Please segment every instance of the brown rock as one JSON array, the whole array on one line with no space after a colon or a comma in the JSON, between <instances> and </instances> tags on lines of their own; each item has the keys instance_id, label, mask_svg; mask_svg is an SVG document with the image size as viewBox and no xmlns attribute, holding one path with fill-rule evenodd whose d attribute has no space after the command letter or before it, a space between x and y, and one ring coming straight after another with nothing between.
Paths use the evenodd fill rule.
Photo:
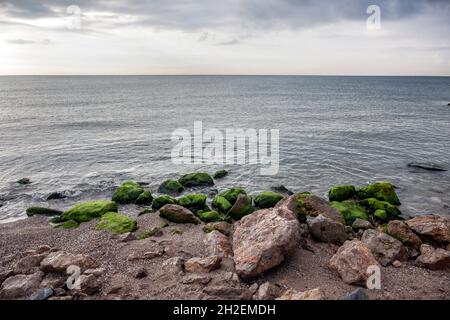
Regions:
<instances>
[{"instance_id":1,"label":"brown rock","mask_svg":"<svg viewBox=\"0 0 450 320\"><path fill-rule=\"evenodd\" d=\"M162 269L166 272L173 274L178 274L183 272L184 260L183 258L179 257L173 257L164 261L162 265Z\"/></svg>"},{"instance_id":2,"label":"brown rock","mask_svg":"<svg viewBox=\"0 0 450 320\"><path fill-rule=\"evenodd\" d=\"M209 256L211 257L203 258L198 258L198 257L187 260L184 265L187 272L206 272L204 273L210 272L220 267L220 265L222 258L219 256Z\"/></svg>"},{"instance_id":3,"label":"brown rock","mask_svg":"<svg viewBox=\"0 0 450 320\"><path fill-rule=\"evenodd\" d=\"M412 219L406 221L407 225L415 232L421 236L425 241L430 239L437 242L450 243L450 217L447 217L435 215L425 215L423 216L418 216Z\"/></svg>"},{"instance_id":4,"label":"brown rock","mask_svg":"<svg viewBox=\"0 0 450 320\"><path fill-rule=\"evenodd\" d=\"M51 273L47 274L46 274L40 285L41 288L50 288L54 289L63 287L66 281L67 277L63 277L59 274Z\"/></svg>"},{"instance_id":5,"label":"brown rock","mask_svg":"<svg viewBox=\"0 0 450 320\"><path fill-rule=\"evenodd\" d=\"M246 216L236 224L233 240L234 260L237 273L242 277L252 277L260 274L280 264L297 246L300 238L299 231L299 223L294 213L287 210L288 202L284 206L273 209L263 209Z\"/></svg>"},{"instance_id":6,"label":"brown rock","mask_svg":"<svg viewBox=\"0 0 450 320\"><path fill-rule=\"evenodd\" d=\"M420 239L410 228L404 221L397 220L393 220L388 223L387 228L387 233L393 237L401 241L405 245L415 249L419 249L422 243Z\"/></svg>"},{"instance_id":7,"label":"brown rock","mask_svg":"<svg viewBox=\"0 0 450 320\"><path fill-rule=\"evenodd\" d=\"M92 274L93 275L96 277L99 277L104 274L105 270L105 268L98 268L94 269L89 269L85 270L83 274L88 275Z\"/></svg>"},{"instance_id":8,"label":"brown rock","mask_svg":"<svg viewBox=\"0 0 450 320\"><path fill-rule=\"evenodd\" d=\"M172 222L179 223L190 223L197 224L200 222L199 221L191 211L181 206L172 204L167 204L160 208L159 210L160 214L159 214L161 217L166 219Z\"/></svg>"},{"instance_id":9,"label":"brown rock","mask_svg":"<svg viewBox=\"0 0 450 320\"><path fill-rule=\"evenodd\" d=\"M93 274L89 274L91 275L81 275L79 281L80 279L80 291L86 295L90 295L94 294L100 290L101 286L100 282L99 282Z\"/></svg>"},{"instance_id":10,"label":"brown rock","mask_svg":"<svg viewBox=\"0 0 450 320\"><path fill-rule=\"evenodd\" d=\"M217 255L223 257L233 257L233 251L231 243L228 237L218 231L212 231L206 235L204 241L208 254L213 255Z\"/></svg>"},{"instance_id":11,"label":"brown rock","mask_svg":"<svg viewBox=\"0 0 450 320\"><path fill-rule=\"evenodd\" d=\"M398 268L402 267L402 262L401 262L397 260L396 260L391 264L395 267Z\"/></svg>"},{"instance_id":12,"label":"brown rock","mask_svg":"<svg viewBox=\"0 0 450 320\"><path fill-rule=\"evenodd\" d=\"M211 277L207 275L194 274L190 274L182 278L181 283L184 284L197 284L204 285L208 284L211 280Z\"/></svg>"},{"instance_id":13,"label":"brown rock","mask_svg":"<svg viewBox=\"0 0 450 320\"><path fill-rule=\"evenodd\" d=\"M36 249L36 253L39 254L48 253L52 251L52 248L50 246L46 245L41 245Z\"/></svg>"},{"instance_id":14,"label":"brown rock","mask_svg":"<svg viewBox=\"0 0 450 320\"><path fill-rule=\"evenodd\" d=\"M30 275L17 275L7 278L2 284L0 288L0 299L15 299L29 296L39 288L39 285L43 277L44 273L40 271Z\"/></svg>"},{"instance_id":15,"label":"brown rock","mask_svg":"<svg viewBox=\"0 0 450 320\"><path fill-rule=\"evenodd\" d=\"M352 228L355 230L364 230L368 229L373 228L372 224L369 221L358 218L356 218L352 225Z\"/></svg>"},{"instance_id":16,"label":"brown rock","mask_svg":"<svg viewBox=\"0 0 450 320\"><path fill-rule=\"evenodd\" d=\"M156 251L136 252L131 253L127 258L128 261L153 259L157 257L159 257L163 255L165 251L164 248L159 247Z\"/></svg>"},{"instance_id":17,"label":"brown rock","mask_svg":"<svg viewBox=\"0 0 450 320\"><path fill-rule=\"evenodd\" d=\"M303 292L299 292L291 289L289 289L283 293L284 294L275 300L325 300L325 296L321 288L316 288L314 289Z\"/></svg>"},{"instance_id":18,"label":"brown rock","mask_svg":"<svg viewBox=\"0 0 450 320\"><path fill-rule=\"evenodd\" d=\"M365 284L369 276L368 269L370 266L379 265L368 246L360 240L353 240L351 241L347 241L340 247L335 255L334 254L330 261L330 266L333 270L337 271L345 283L352 284Z\"/></svg>"},{"instance_id":19,"label":"brown rock","mask_svg":"<svg viewBox=\"0 0 450 320\"><path fill-rule=\"evenodd\" d=\"M273 300L280 296L282 292L281 288L280 287L269 282L264 282L266 283L261 284L258 289L254 297L255 300Z\"/></svg>"},{"instance_id":20,"label":"brown rock","mask_svg":"<svg viewBox=\"0 0 450 320\"><path fill-rule=\"evenodd\" d=\"M74 254L61 251L49 253L46 258L41 261L40 266L41 270L45 272L50 272L65 273L68 267L72 265L78 266L82 269L87 269L94 268L98 267L98 263L94 259L89 256L81 254Z\"/></svg>"},{"instance_id":21,"label":"brown rock","mask_svg":"<svg viewBox=\"0 0 450 320\"><path fill-rule=\"evenodd\" d=\"M362 242L366 243L372 252L375 257L381 265L385 266L392 262L396 260L400 260L403 261L408 259L408 253L406 249L400 241L388 235L377 230L370 229L365 231L361 239Z\"/></svg>"},{"instance_id":22,"label":"brown rock","mask_svg":"<svg viewBox=\"0 0 450 320\"><path fill-rule=\"evenodd\" d=\"M320 241L325 242L333 242L342 243L349 238L348 237L344 225L321 214L313 218L308 216L307 223L310 234L315 238Z\"/></svg>"},{"instance_id":23,"label":"brown rock","mask_svg":"<svg viewBox=\"0 0 450 320\"><path fill-rule=\"evenodd\" d=\"M138 279L145 278L148 274L147 269L143 267L140 267L133 269L131 272L134 278Z\"/></svg>"},{"instance_id":24,"label":"brown rock","mask_svg":"<svg viewBox=\"0 0 450 320\"><path fill-rule=\"evenodd\" d=\"M119 236L119 241L122 242L128 242L137 240L137 238L133 233L129 232L127 233L125 233Z\"/></svg>"},{"instance_id":25,"label":"brown rock","mask_svg":"<svg viewBox=\"0 0 450 320\"><path fill-rule=\"evenodd\" d=\"M423 244L420 249L421 255L416 259L416 263L421 266L429 269L436 270L447 269L450 265L450 251L445 250L440 248L433 248L431 245Z\"/></svg>"},{"instance_id":26,"label":"brown rock","mask_svg":"<svg viewBox=\"0 0 450 320\"><path fill-rule=\"evenodd\" d=\"M224 221L220 221L218 222L214 222L208 223L203 227L203 231L207 233L211 232L215 230L216 230L227 236L230 236L232 232L233 227L231 224Z\"/></svg>"},{"instance_id":27,"label":"brown rock","mask_svg":"<svg viewBox=\"0 0 450 320\"><path fill-rule=\"evenodd\" d=\"M18 274L22 273L23 274L29 273L31 271L36 271L35 269L39 268L41 261L48 255L45 253L43 254L38 254L25 256L18 261L15 265L14 268L14 272Z\"/></svg>"},{"instance_id":28,"label":"brown rock","mask_svg":"<svg viewBox=\"0 0 450 320\"><path fill-rule=\"evenodd\" d=\"M322 215L337 222L342 222L342 217L338 210L330 206L330 203L326 200L317 196L313 195L308 195L310 196L306 196L301 207L304 213L308 216L315 217L319 215Z\"/></svg>"}]
</instances>

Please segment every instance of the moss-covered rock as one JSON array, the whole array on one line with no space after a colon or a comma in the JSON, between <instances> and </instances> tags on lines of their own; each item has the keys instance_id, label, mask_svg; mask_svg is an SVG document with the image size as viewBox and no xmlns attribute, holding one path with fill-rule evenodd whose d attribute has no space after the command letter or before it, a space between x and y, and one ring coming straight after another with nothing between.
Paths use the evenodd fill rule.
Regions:
<instances>
[{"instance_id":1,"label":"moss-covered rock","mask_svg":"<svg viewBox=\"0 0 450 320\"><path fill-rule=\"evenodd\" d=\"M298 217L301 222L306 222L306 216L315 217L321 215L328 218L338 222L344 223L342 216L338 210L331 206L329 202L325 199L309 193L305 191L305 193L296 194L296 201L297 205L296 208L296 212Z\"/></svg>"},{"instance_id":2,"label":"moss-covered rock","mask_svg":"<svg viewBox=\"0 0 450 320\"><path fill-rule=\"evenodd\" d=\"M358 198L362 200L370 198L374 198L378 200L388 202L393 205L399 205L401 204L394 187L391 183L387 182L379 182L363 187L357 190L357 194Z\"/></svg>"},{"instance_id":3,"label":"moss-covered rock","mask_svg":"<svg viewBox=\"0 0 450 320\"><path fill-rule=\"evenodd\" d=\"M188 209L194 212L196 212L200 210L204 210L206 207L206 202L207 196L203 194L189 194L178 199L178 205L179 205Z\"/></svg>"},{"instance_id":4,"label":"moss-covered rock","mask_svg":"<svg viewBox=\"0 0 450 320\"><path fill-rule=\"evenodd\" d=\"M234 220L239 220L244 216L250 214L254 211L254 209L252 205L252 197L247 195L241 194L239 194L234 204L227 214L230 217Z\"/></svg>"},{"instance_id":5,"label":"moss-covered rock","mask_svg":"<svg viewBox=\"0 0 450 320\"><path fill-rule=\"evenodd\" d=\"M257 195L254 200L255 206L259 208L270 208L275 206L280 200L284 198L282 194L276 192L270 191L264 191Z\"/></svg>"},{"instance_id":6,"label":"moss-covered rock","mask_svg":"<svg viewBox=\"0 0 450 320\"><path fill-rule=\"evenodd\" d=\"M197 214L197 215L199 218L201 220L205 222L215 222L222 221L222 216L216 211L202 211Z\"/></svg>"},{"instance_id":7,"label":"moss-covered rock","mask_svg":"<svg viewBox=\"0 0 450 320\"><path fill-rule=\"evenodd\" d=\"M368 212L372 214L376 217L384 221L386 221L389 219L395 219L401 214L399 210L394 206L388 202L384 201L381 201L374 198L370 198L362 201L361 204L368 209ZM376 211L381 210L378 214L377 216ZM384 213L380 212L384 210Z\"/></svg>"},{"instance_id":8,"label":"moss-covered rock","mask_svg":"<svg viewBox=\"0 0 450 320\"><path fill-rule=\"evenodd\" d=\"M201 172L199 173L192 173L184 175L178 180L180 184L181 184L185 187L209 186L214 185L214 181L210 175L206 173Z\"/></svg>"},{"instance_id":9,"label":"moss-covered rock","mask_svg":"<svg viewBox=\"0 0 450 320\"><path fill-rule=\"evenodd\" d=\"M118 208L116 203L112 201L104 200L98 200L96 201L92 201L79 204L64 212L61 216L61 221L73 220L80 223L89 221L93 219L98 218L108 212L117 212Z\"/></svg>"},{"instance_id":10,"label":"moss-covered rock","mask_svg":"<svg viewBox=\"0 0 450 320\"><path fill-rule=\"evenodd\" d=\"M153 228L144 230L145 231L140 232L139 236L138 234L138 239L141 240L151 237L155 236L159 236L163 233L161 229L162 228L156 227Z\"/></svg>"},{"instance_id":11,"label":"moss-covered rock","mask_svg":"<svg viewBox=\"0 0 450 320\"><path fill-rule=\"evenodd\" d=\"M171 179L165 181L159 186L158 191L160 193L162 193L172 195L177 195L183 191L184 189L183 185L179 182L175 180Z\"/></svg>"},{"instance_id":12,"label":"moss-covered rock","mask_svg":"<svg viewBox=\"0 0 450 320\"><path fill-rule=\"evenodd\" d=\"M17 183L22 185L26 185L31 183L30 179L28 178L22 178L18 180Z\"/></svg>"},{"instance_id":13,"label":"moss-covered rock","mask_svg":"<svg viewBox=\"0 0 450 320\"><path fill-rule=\"evenodd\" d=\"M134 203L138 198L144 191L143 187L139 184L135 182L131 181L126 181L119 187L114 191L112 198L112 200L116 202L117 203L123 204Z\"/></svg>"},{"instance_id":14,"label":"moss-covered rock","mask_svg":"<svg viewBox=\"0 0 450 320\"><path fill-rule=\"evenodd\" d=\"M58 228L69 229L77 228L79 225L80 224L76 221L72 220L69 220L55 225L54 228Z\"/></svg>"},{"instance_id":15,"label":"moss-covered rock","mask_svg":"<svg viewBox=\"0 0 450 320\"><path fill-rule=\"evenodd\" d=\"M386 211L382 209L377 209L373 214L376 219L380 221L384 222L388 221L388 215Z\"/></svg>"},{"instance_id":16,"label":"moss-covered rock","mask_svg":"<svg viewBox=\"0 0 450 320\"><path fill-rule=\"evenodd\" d=\"M356 189L354 186L350 185L342 185L340 186L334 186L330 189L328 193L329 201L336 201L340 202L345 200L352 199L356 194Z\"/></svg>"},{"instance_id":17,"label":"moss-covered rock","mask_svg":"<svg viewBox=\"0 0 450 320\"><path fill-rule=\"evenodd\" d=\"M212 203L212 207L218 211L223 214L226 214L232 207L232 206L228 200L224 197L218 195L214 197Z\"/></svg>"},{"instance_id":18,"label":"moss-covered rock","mask_svg":"<svg viewBox=\"0 0 450 320\"><path fill-rule=\"evenodd\" d=\"M152 206L153 210L158 210L162 207L167 204L177 204L177 199L174 198L174 197L167 195L162 195L155 198L154 199L152 203Z\"/></svg>"},{"instance_id":19,"label":"moss-covered rock","mask_svg":"<svg viewBox=\"0 0 450 320\"><path fill-rule=\"evenodd\" d=\"M57 210L49 208L41 207L31 207L26 209L26 215L30 217L36 215L54 216L58 216L62 214L62 211Z\"/></svg>"},{"instance_id":20,"label":"moss-covered rock","mask_svg":"<svg viewBox=\"0 0 450 320\"><path fill-rule=\"evenodd\" d=\"M141 193L138 198L137 198L135 203L138 205L150 205L152 202L153 201L153 197L150 191L145 191Z\"/></svg>"},{"instance_id":21,"label":"moss-covered rock","mask_svg":"<svg viewBox=\"0 0 450 320\"><path fill-rule=\"evenodd\" d=\"M198 224L199 222L198 220L193 213L189 210L181 206L173 204L166 204L159 210L160 214L160 218L161 217L168 220L169 221L177 223L189 223Z\"/></svg>"},{"instance_id":22,"label":"moss-covered rock","mask_svg":"<svg viewBox=\"0 0 450 320\"><path fill-rule=\"evenodd\" d=\"M366 212L365 208L359 205L355 202L351 200L347 200L342 202L337 202L335 201L330 203L330 205L338 210L344 219L345 223L348 225L352 225L354 221L358 218L365 220L368 220L368 216Z\"/></svg>"},{"instance_id":23,"label":"moss-covered rock","mask_svg":"<svg viewBox=\"0 0 450 320\"><path fill-rule=\"evenodd\" d=\"M96 230L105 230L113 233L120 234L128 232L133 232L137 230L137 222L131 218L125 215L115 212L106 212L101 218L100 222L96 225Z\"/></svg>"},{"instance_id":24,"label":"moss-covered rock","mask_svg":"<svg viewBox=\"0 0 450 320\"><path fill-rule=\"evenodd\" d=\"M220 179L226 176L227 174L228 176L228 171L224 170L219 170L215 172L213 176L214 179Z\"/></svg>"},{"instance_id":25,"label":"moss-covered rock","mask_svg":"<svg viewBox=\"0 0 450 320\"><path fill-rule=\"evenodd\" d=\"M242 188L232 188L219 193L219 195L225 198L229 201L229 203L233 205L236 201L238 197L239 194L247 195L246 191Z\"/></svg>"}]
</instances>

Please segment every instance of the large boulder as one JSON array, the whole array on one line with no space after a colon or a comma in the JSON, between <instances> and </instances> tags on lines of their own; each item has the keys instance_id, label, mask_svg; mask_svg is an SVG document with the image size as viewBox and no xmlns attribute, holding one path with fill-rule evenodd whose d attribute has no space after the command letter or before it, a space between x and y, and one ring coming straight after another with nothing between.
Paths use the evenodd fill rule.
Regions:
<instances>
[{"instance_id":1,"label":"large boulder","mask_svg":"<svg viewBox=\"0 0 450 320\"><path fill-rule=\"evenodd\" d=\"M212 178L209 174L199 172L201 173L192 173L184 175L178 180L180 184L184 186L185 187L193 187L206 186L210 186L214 185L214 182Z\"/></svg>"},{"instance_id":2,"label":"large boulder","mask_svg":"<svg viewBox=\"0 0 450 320\"><path fill-rule=\"evenodd\" d=\"M100 221L95 228L98 230L106 230L113 233L117 234L121 234L129 232L133 232L137 230L137 222L133 219L128 216L114 212L108 212L102 216Z\"/></svg>"},{"instance_id":3,"label":"large boulder","mask_svg":"<svg viewBox=\"0 0 450 320\"><path fill-rule=\"evenodd\" d=\"M155 198L152 203L152 209L154 210L158 210L162 207L167 204L176 204L179 202L174 197L167 195L162 195Z\"/></svg>"},{"instance_id":4,"label":"large boulder","mask_svg":"<svg viewBox=\"0 0 450 320\"><path fill-rule=\"evenodd\" d=\"M445 250L440 248L433 248L431 245L423 244L420 248L421 255L416 259L416 263L421 266L430 269L434 270L447 269L450 265L450 251Z\"/></svg>"},{"instance_id":5,"label":"large boulder","mask_svg":"<svg viewBox=\"0 0 450 320\"><path fill-rule=\"evenodd\" d=\"M357 195L359 199L363 199L374 198L378 200L388 202L393 205L401 205L400 201L395 191L395 187L391 183L387 182L379 182L363 187L357 190Z\"/></svg>"},{"instance_id":6,"label":"large boulder","mask_svg":"<svg viewBox=\"0 0 450 320\"><path fill-rule=\"evenodd\" d=\"M386 234L374 229L370 229L365 231L361 239L370 249L377 260L381 265L385 266L397 260L401 261L408 259L408 254L406 249L400 241Z\"/></svg>"},{"instance_id":7,"label":"large boulder","mask_svg":"<svg viewBox=\"0 0 450 320\"><path fill-rule=\"evenodd\" d=\"M404 221L397 220L393 220L388 223L386 229L386 233L399 240L406 246L410 247L414 249L419 249L422 243L421 239L414 233Z\"/></svg>"},{"instance_id":8,"label":"large boulder","mask_svg":"<svg viewBox=\"0 0 450 320\"><path fill-rule=\"evenodd\" d=\"M347 226L348 225L352 225L357 218L364 220L368 220L368 216L364 207L361 206L354 201L350 200L345 200L347 201L339 202L330 202L332 203L330 205L334 208L339 211L344 220Z\"/></svg>"},{"instance_id":9,"label":"large boulder","mask_svg":"<svg viewBox=\"0 0 450 320\"><path fill-rule=\"evenodd\" d=\"M322 215L338 222L343 222L343 219L340 213L336 208L332 207L328 201L318 196L307 193L301 193L297 195L297 213L301 221L306 221L307 216L315 217L319 215Z\"/></svg>"},{"instance_id":10,"label":"large boulder","mask_svg":"<svg viewBox=\"0 0 450 320\"><path fill-rule=\"evenodd\" d=\"M328 193L329 201L336 201L340 202L346 200L354 198L356 195L356 189L354 186L350 185L342 185L338 186L332 186Z\"/></svg>"},{"instance_id":11,"label":"large boulder","mask_svg":"<svg viewBox=\"0 0 450 320\"><path fill-rule=\"evenodd\" d=\"M345 283L350 284L357 284L366 285L366 282L370 275L368 268L372 266L379 266L369 247L364 243L356 239L351 241L347 241L340 247L335 255L333 255L330 261L330 267L337 272Z\"/></svg>"},{"instance_id":12,"label":"large boulder","mask_svg":"<svg viewBox=\"0 0 450 320\"><path fill-rule=\"evenodd\" d=\"M80 254L74 254L61 251L56 252L51 252L46 258L41 261L40 265L40 269L45 272L65 273L68 267L72 265L78 266L83 270L96 268L100 265L91 257L86 255Z\"/></svg>"},{"instance_id":13,"label":"large boulder","mask_svg":"<svg viewBox=\"0 0 450 320\"><path fill-rule=\"evenodd\" d=\"M198 220L193 213L189 210L185 208L178 205L170 204L166 204L159 210L160 214L159 213L160 217L164 218L172 222L179 223L189 223L198 224L199 222Z\"/></svg>"},{"instance_id":14,"label":"large boulder","mask_svg":"<svg viewBox=\"0 0 450 320\"><path fill-rule=\"evenodd\" d=\"M2 284L0 288L0 299L15 299L29 296L38 289L41 281L43 279L44 273L40 271L30 275L24 275L20 274L7 278Z\"/></svg>"},{"instance_id":15,"label":"large boulder","mask_svg":"<svg viewBox=\"0 0 450 320\"><path fill-rule=\"evenodd\" d=\"M206 207L206 202L207 196L203 194L189 194L178 199L178 205L179 205L188 209L194 212L196 212L200 210L203 210L208 207Z\"/></svg>"},{"instance_id":16,"label":"large boulder","mask_svg":"<svg viewBox=\"0 0 450 320\"><path fill-rule=\"evenodd\" d=\"M236 225L233 240L234 259L237 273L242 277L247 278L256 276L280 264L296 247L300 238L300 232L299 223L294 213L291 211L275 209L262 209L244 217Z\"/></svg>"},{"instance_id":17,"label":"large boulder","mask_svg":"<svg viewBox=\"0 0 450 320\"><path fill-rule=\"evenodd\" d=\"M283 200L283 195L279 193L271 191L264 191L257 195L254 200L255 204L255 206L262 209L263 208L269 208L274 207L282 198Z\"/></svg>"},{"instance_id":18,"label":"large boulder","mask_svg":"<svg viewBox=\"0 0 450 320\"><path fill-rule=\"evenodd\" d=\"M450 218L446 216L430 215L424 215L422 216L418 216L412 219L406 221L407 225L424 240L428 241L430 240L435 242L446 243L450 243Z\"/></svg>"},{"instance_id":19,"label":"large boulder","mask_svg":"<svg viewBox=\"0 0 450 320\"><path fill-rule=\"evenodd\" d=\"M234 204L227 214L234 220L239 220L243 217L253 212L255 210L254 209L252 205L252 197L247 195L241 194L239 194Z\"/></svg>"},{"instance_id":20,"label":"large boulder","mask_svg":"<svg viewBox=\"0 0 450 320\"><path fill-rule=\"evenodd\" d=\"M342 243L348 239L348 236L345 229L345 226L339 222L336 221L322 215L315 217L308 217L307 222L308 228L311 235L318 240L324 242L333 242Z\"/></svg>"},{"instance_id":21,"label":"large boulder","mask_svg":"<svg viewBox=\"0 0 450 320\"><path fill-rule=\"evenodd\" d=\"M171 179L165 181L159 186L158 191L160 193L172 195L177 195L183 191L184 189L183 185L179 182L175 180Z\"/></svg>"},{"instance_id":22,"label":"large boulder","mask_svg":"<svg viewBox=\"0 0 450 320\"><path fill-rule=\"evenodd\" d=\"M139 184L135 182L131 181L126 181L114 191L112 198L113 201L121 204L134 203L138 198L144 191L143 187Z\"/></svg>"},{"instance_id":23,"label":"large boulder","mask_svg":"<svg viewBox=\"0 0 450 320\"><path fill-rule=\"evenodd\" d=\"M61 215L61 221L66 221L71 220L75 221L79 223L89 221L93 219L98 218L108 212L118 212L117 204L115 202L106 200L97 200L78 204L66 211Z\"/></svg>"}]
</instances>

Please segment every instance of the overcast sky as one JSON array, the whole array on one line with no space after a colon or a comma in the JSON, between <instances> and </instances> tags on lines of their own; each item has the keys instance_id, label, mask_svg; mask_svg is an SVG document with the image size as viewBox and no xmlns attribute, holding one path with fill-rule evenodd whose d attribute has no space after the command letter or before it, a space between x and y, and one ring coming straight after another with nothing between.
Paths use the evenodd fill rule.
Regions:
<instances>
[{"instance_id":1,"label":"overcast sky","mask_svg":"<svg viewBox=\"0 0 450 320\"><path fill-rule=\"evenodd\" d=\"M10 1L0 0L0 74L337 74L370 75L450 75L450 0L445 0L244 0L105 0L101 1L73 0L16 0ZM380 29L373 24L376 19L367 24L369 5L377 5L381 12ZM78 20L77 7L81 11Z\"/></svg>"}]
</instances>

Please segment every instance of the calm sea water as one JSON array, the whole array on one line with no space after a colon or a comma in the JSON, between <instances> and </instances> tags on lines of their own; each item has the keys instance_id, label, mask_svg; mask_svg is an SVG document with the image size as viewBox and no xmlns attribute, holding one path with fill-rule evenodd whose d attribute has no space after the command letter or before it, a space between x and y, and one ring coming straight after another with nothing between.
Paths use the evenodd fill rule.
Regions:
<instances>
[{"instance_id":1,"label":"calm sea water","mask_svg":"<svg viewBox=\"0 0 450 320\"><path fill-rule=\"evenodd\" d=\"M450 173L407 168L409 161L429 161L450 166L450 78L427 77L315 77L239 76L142 76L54 77L36 76L32 77L0 77L0 202L0 220L4 222L23 217L26 207L32 204L47 205L63 209L80 200L109 196L114 186L127 179L147 182L154 191L164 179L197 170L212 172L219 167L228 169L231 175L217 183L218 189L240 184L253 193L277 184L283 184L294 191L311 191L324 196L332 184L363 184L380 180L392 180L396 185L403 204L401 208L406 215L430 213L450 214ZM277 176L260 176L259 166L247 165L210 166L204 165L173 165L170 157L173 146L171 135L175 129L184 128L193 131L193 122L202 120L205 128L280 129L280 170ZM70 197L64 200L45 201L48 194L55 191L63 192ZM33 183L24 187L14 182L21 177L29 177Z\"/></svg>"}]
</instances>

